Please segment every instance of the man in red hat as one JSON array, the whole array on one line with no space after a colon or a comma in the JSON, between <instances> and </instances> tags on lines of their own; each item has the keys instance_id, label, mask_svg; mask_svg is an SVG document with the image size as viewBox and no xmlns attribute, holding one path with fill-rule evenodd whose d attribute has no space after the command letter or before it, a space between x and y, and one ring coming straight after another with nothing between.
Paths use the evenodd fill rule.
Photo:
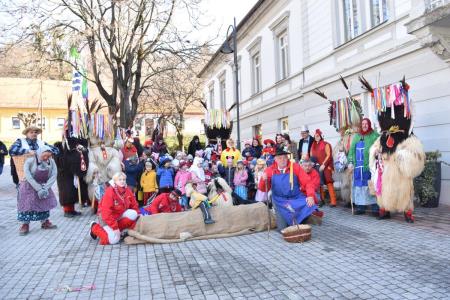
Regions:
<instances>
[{"instance_id":1,"label":"man in red hat","mask_svg":"<svg viewBox=\"0 0 450 300\"><path fill-rule=\"evenodd\" d=\"M334 180L333 180L332 176L334 169L333 159L332 154L332 148L329 143L324 141L322 132L320 129L316 129L314 137L314 142L312 146L311 145L310 157L315 157L320 165L319 171L323 180L323 184L326 184L329 192L330 198L330 207L336 207L336 198L333 184ZM325 191L321 186L320 191L322 200L323 202L325 195Z\"/></svg>"}]
</instances>

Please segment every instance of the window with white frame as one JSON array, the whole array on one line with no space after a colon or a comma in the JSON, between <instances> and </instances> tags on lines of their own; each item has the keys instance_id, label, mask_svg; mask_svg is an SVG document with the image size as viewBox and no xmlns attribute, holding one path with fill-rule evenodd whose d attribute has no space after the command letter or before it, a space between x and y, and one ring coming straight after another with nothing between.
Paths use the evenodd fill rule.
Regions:
<instances>
[{"instance_id":1,"label":"window with white frame","mask_svg":"<svg viewBox=\"0 0 450 300\"><path fill-rule=\"evenodd\" d=\"M41 123L41 118L39 117L38 119L37 117L36 126L43 129L47 128L46 127L46 118L44 117L43 116L42 121Z\"/></svg>"},{"instance_id":2,"label":"window with white frame","mask_svg":"<svg viewBox=\"0 0 450 300\"><path fill-rule=\"evenodd\" d=\"M290 12L286 11L279 16L269 27L273 32L274 42L276 57L276 81L281 80L287 78L289 75L289 45L288 32L289 18Z\"/></svg>"},{"instance_id":3,"label":"window with white frame","mask_svg":"<svg viewBox=\"0 0 450 300\"><path fill-rule=\"evenodd\" d=\"M227 106L226 99L226 83L225 74L222 74L220 78L219 79L219 83L220 101L220 105L221 109L226 109L226 104Z\"/></svg>"},{"instance_id":4,"label":"window with white frame","mask_svg":"<svg viewBox=\"0 0 450 300\"><path fill-rule=\"evenodd\" d=\"M241 79L241 56L238 56L237 65L237 70L238 80L237 84L238 88L239 98L240 100L244 99L242 98ZM235 69L234 62L230 62L229 64L232 69L233 83L233 96L230 98L235 99L236 95L235 96L236 90L236 77L235 79L236 74Z\"/></svg>"},{"instance_id":5,"label":"window with white frame","mask_svg":"<svg viewBox=\"0 0 450 300\"><path fill-rule=\"evenodd\" d=\"M284 31L278 38L278 46L279 72L279 76L280 80L288 77L289 73L288 51L288 36L287 31Z\"/></svg>"},{"instance_id":6,"label":"window with white frame","mask_svg":"<svg viewBox=\"0 0 450 300\"><path fill-rule=\"evenodd\" d=\"M372 27L376 26L388 20L387 0L371 0L370 5L371 13Z\"/></svg>"},{"instance_id":7,"label":"window with white frame","mask_svg":"<svg viewBox=\"0 0 450 300\"><path fill-rule=\"evenodd\" d=\"M346 41L350 40L359 35L360 33L360 21L359 21L361 13L360 12L358 0L343 0L344 23L345 31L345 37Z\"/></svg>"},{"instance_id":8,"label":"window with white frame","mask_svg":"<svg viewBox=\"0 0 450 300\"><path fill-rule=\"evenodd\" d=\"M211 84L209 87L209 108L213 109L214 107L214 84Z\"/></svg>"},{"instance_id":9,"label":"window with white frame","mask_svg":"<svg viewBox=\"0 0 450 300\"><path fill-rule=\"evenodd\" d=\"M20 119L17 117L12 117L12 128L15 129L20 129Z\"/></svg>"},{"instance_id":10,"label":"window with white frame","mask_svg":"<svg viewBox=\"0 0 450 300\"><path fill-rule=\"evenodd\" d=\"M62 128L64 127L65 119L66 118L57 118L56 121L56 127L58 128Z\"/></svg>"},{"instance_id":11,"label":"window with white frame","mask_svg":"<svg viewBox=\"0 0 450 300\"><path fill-rule=\"evenodd\" d=\"M261 65L260 52L256 52L252 57L252 85L253 89L252 90L253 94L259 93L261 90Z\"/></svg>"},{"instance_id":12,"label":"window with white frame","mask_svg":"<svg viewBox=\"0 0 450 300\"><path fill-rule=\"evenodd\" d=\"M337 2L339 11L339 23L340 30L339 39L341 44L350 40L387 21L389 17L389 0L342 0Z\"/></svg>"},{"instance_id":13,"label":"window with white frame","mask_svg":"<svg viewBox=\"0 0 450 300\"><path fill-rule=\"evenodd\" d=\"M285 134L285 133L289 134L289 122L288 117L286 117L279 120L280 127L280 130L281 134Z\"/></svg>"},{"instance_id":14,"label":"window with white frame","mask_svg":"<svg viewBox=\"0 0 450 300\"><path fill-rule=\"evenodd\" d=\"M261 38L259 35L247 48L250 57L251 77L251 90L252 94L256 94L262 91L262 79L261 50Z\"/></svg>"}]
</instances>

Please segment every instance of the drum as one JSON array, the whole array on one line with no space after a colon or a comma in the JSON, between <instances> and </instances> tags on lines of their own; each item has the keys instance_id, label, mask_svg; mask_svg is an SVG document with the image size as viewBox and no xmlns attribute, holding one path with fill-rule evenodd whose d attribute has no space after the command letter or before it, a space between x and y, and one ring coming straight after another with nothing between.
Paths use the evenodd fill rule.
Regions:
<instances>
[{"instance_id":1,"label":"drum","mask_svg":"<svg viewBox=\"0 0 450 300\"><path fill-rule=\"evenodd\" d=\"M285 241L292 243L300 243L305 242L311 239L311 227L310 225L306 225L300 224L302 225L293 225L286 228L281 231L282 234Z\"/></svg>"}]
</instances>

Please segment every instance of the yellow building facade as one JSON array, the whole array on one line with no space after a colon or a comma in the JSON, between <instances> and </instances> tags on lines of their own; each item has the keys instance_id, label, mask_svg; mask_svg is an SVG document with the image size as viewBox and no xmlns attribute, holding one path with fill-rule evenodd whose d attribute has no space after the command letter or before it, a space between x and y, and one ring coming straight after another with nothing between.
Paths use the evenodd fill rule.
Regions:
<instances>
[{"instance_id":1,"label":"yellow building facade","mask_svg":"<svg viewBox=\"0 0 450 300\"><path fill-rule=\"evenodd\" d=\"M71 82L67 81L45 80L17 78L0 78L0 88L3 90L0 94L0 140L7 144L11 143L17 139L23 137L22 132L24 128L24 124L18 118L18 113L36 113L37 121L35 125L42 128L42 132L41 139L49 143L53 143L61 140L64 124L67 117L67 97L72 91L72 87ZM92 88L88 91L96 92L96 89ZM96 98L99 94L95 93Z\"/></svg>"}]
</instances>

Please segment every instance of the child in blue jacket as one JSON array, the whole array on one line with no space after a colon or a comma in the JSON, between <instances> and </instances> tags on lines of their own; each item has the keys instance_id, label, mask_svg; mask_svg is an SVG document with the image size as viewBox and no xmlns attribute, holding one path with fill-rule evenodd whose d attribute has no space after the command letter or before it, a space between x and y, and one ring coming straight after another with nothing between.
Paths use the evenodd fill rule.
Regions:
<instances>
[{"instance_id":1,"label":"child in blue jacket","mask_svg":"<svg viewBox=\"0 0 450 300\"><path fill-rule=\"evenodd\" d=\"M172 160L168 157L162 157L157 172L156 176L159 189L159 193L165 193L169 192L173 190L174 184L175 171L174 170L171 166L171 162Z\"/></svg>"}]
</instances>

